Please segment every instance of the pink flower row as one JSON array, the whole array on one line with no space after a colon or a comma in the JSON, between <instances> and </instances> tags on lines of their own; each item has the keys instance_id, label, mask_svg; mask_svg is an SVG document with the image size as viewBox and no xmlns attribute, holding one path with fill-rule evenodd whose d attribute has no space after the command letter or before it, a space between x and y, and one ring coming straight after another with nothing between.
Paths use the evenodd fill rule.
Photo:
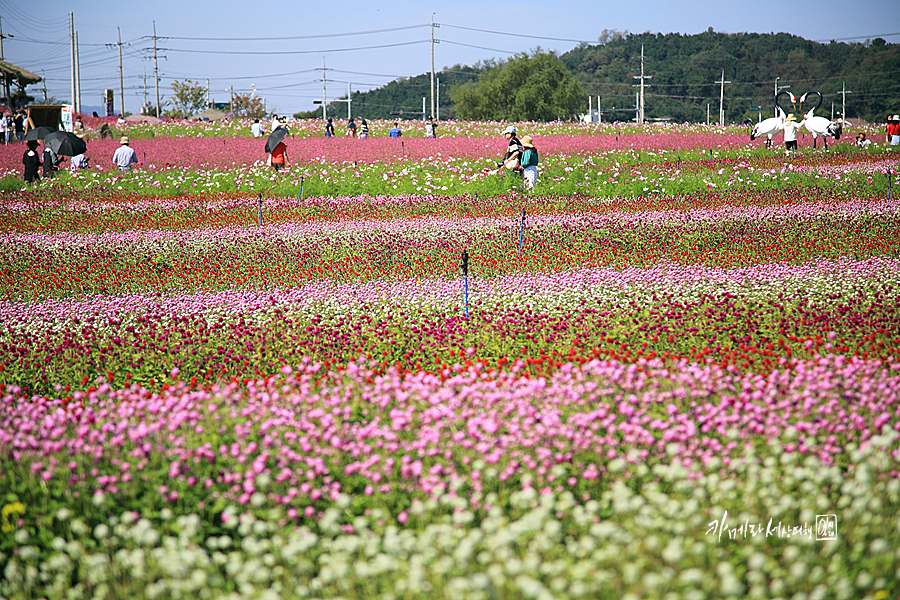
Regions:
<instances>
[{"instance_id":1,"label":"pink flower row","mask_svg":"<svg viewBox=\"0 0 900 600\"><path fill-rule=\"evenodd\" d=\"M496 160L506 146L503 138L460 138L442 137L437 139L414 138L403 140L376 138L365 140L339 138L333 139L307 138L287 141L289 160L303 164L316 161L333 163L418 161L438 157ZM249 166L266 158L264 149L265 139L228 138L151 138L130 140L144 168L159 170L170 167L213 169L231 169ZM747 145L746 136L734 134L693 134L667 133L659 135L645 134L551 135L535 138L535 144L543 154L562 155L592 154L620 150L676 150ZM87 155L95 166L112 169L111 157L119 144L118 139L89 140ZM21 169L23 145L0 146L0 171Z\"/></svg>"}]
</instances>

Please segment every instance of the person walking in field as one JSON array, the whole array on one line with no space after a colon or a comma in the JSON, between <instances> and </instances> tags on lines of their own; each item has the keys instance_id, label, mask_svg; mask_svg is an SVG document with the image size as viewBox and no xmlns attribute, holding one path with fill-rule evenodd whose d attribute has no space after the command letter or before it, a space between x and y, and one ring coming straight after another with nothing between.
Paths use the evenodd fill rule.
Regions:
<instances>
[{"instance_id":1,"label":"person walking in field","mask_svg":"<svg viewBox=\"0 0 900 600\"><path fill-rule=\"evenodd\" d=\"M796 118L793 114L789 114L786 119L784 125L784 140L786 151L786 155L791 153L796 154L797 150L797 132L802 124L796 122Z\"/></svg>"},{"instance_id":2,"label":"person walking in field","mask_svg":"<svg viewBox=\"0 0 900 600\"><path fill-rule=\"evenodd\" d=\"M334 137L335 133L333 122L333 118L328 118L327 121L325 131L325 137L330 138Z\"/></svg>"},{"instance_id":3,"label":"person walking in field","mask_svg":"<svg viewBox=\"0 0 900 600\"><path fill-rule=\"evenodd\" d=\"M891 146L896 146L900 145L900 115L894 115L889 118L885 128L886 138L885 143Z\"/></svg>"},{"instance_id":4,"label":"person walking in field","mask_svg":"<svg viewBox=\"0 0 900 600\"><path fill-rule=\"evenodd\" d=\"M357 136L357 126L353 118L351 117L348 122L347 129L347 137L356 138Z\"/></svg>"},{"instance_id":5,"label":"person walking in field","mask_svg":"<svg viewBox=\"0 0 900 600\"><path fill-rule=\"evenodd\" d=\"M366 119L362 118L360 120L360 126L359 139L367 139L369 134L369 128Z\"/></svg>"},{"instance_id":6,"label":"person walking in field","mask_svg":"<svg viewBox=\"0 0 900 600\"><path fill-rule=\"evenodd\" d=\"M115 152L112 160L119 168L123 172L130 172L132 164L136 164L139 162L135 151L130 147L128 137L122 137L120 140L120 146Z\"/></svg>"},{"instance_id":7,"label":"person walking in field","mask_svg":"<svg viewBox=\"0 0 900 600\"><path fill-rule=\"evenodd\" d=\"M436 138L437 136L436 132L437 126L434 117L429 117L425 124L425 138Z\"/></svg>"},{"instance_id":8,"label":"person walking in field","mask_svg":"<svg viewBox=\"0 0 900 600\"><path fill-rule=\"evenodd\" d=\"M278 171L285 167L288 159L287 150L286 146L283 140L276 145L271 154L271 164L275 171Z\"/></svg>"},{"instance_id":9,"label":"person walking in field","mask_svg":"<svg viewBox=\"0 0 900 600\"><path fill-rule=\"evenodd\" d=\"M523 152L521 162L523 168L524 182L526 189L533 190L537 180L537 166L539 162L538 152L533 143L533 137L526 135L521 138L521 143L523 147Z\"/></svg>"},{"instance_id":10,"label":"person walking in field","mask_svg":"<svg viewBox=\"0 0 900 600\"><path fill-rule=\"evenodd\" d=\"M26 142L27 148L23 156L24 174L24 181L28 183L40 180L39 170L42 164L40 156L37 151L37 140L30 140Z\"/></svg>"}]
</instances>

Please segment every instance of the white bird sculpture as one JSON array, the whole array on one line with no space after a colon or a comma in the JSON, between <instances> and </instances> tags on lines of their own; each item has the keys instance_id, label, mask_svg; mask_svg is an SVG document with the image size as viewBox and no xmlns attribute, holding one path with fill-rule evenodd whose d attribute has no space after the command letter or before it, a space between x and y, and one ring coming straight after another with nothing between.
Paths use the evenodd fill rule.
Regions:
<instances>
[{"instance_id":1,"label":"white bird sculpture","mask_svg":"<svg viewBox=\"0 0 900 600\"><path fill-rule=\"evenodd\" d=\"M826 151L827 149L827 137L832 137L836 140L839 140L842 134L842 125L831 121L827 118L815 116L814 112L822 104L822 95L817 91L812 91L803 95L800 100L801 104L809 94L814 94L818 96L818 102L813 108L808 111L804 117L803 126L812 134L814 142L814 148L816 147L817 137L822 136Z\"/></svg>"},{"instance_id":2,"label":"white bird sculpture","mask_svg":"<svg viewBox=\"0 0 900 600\"><path fill-rule=\"evenodd\" d=\"M755 125L751 130L750 139L752 141L757 138L767 137L765 147L770 149L772 137L776 134L784 129L784 124L786 119L786 115L780 106L775 106L778 112L778 116L763 120Z\"/></svg>"}]
</instances>

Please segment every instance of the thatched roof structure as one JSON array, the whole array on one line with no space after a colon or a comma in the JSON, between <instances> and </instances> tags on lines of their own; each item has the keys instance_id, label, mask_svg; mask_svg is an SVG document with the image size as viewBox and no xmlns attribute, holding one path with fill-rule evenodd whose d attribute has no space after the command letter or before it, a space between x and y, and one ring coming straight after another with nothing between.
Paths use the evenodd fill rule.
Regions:
<instances>
[{"instance_id":1,"label":"thatched roof structure","mask_svg":"<svg viewBox=\"0 0 900 600\"><path fill-rule=\"evenodd\" d=\"M16 80L22 88L26 85L40 82L43 78L23 68L6 61L0 61L0 73L4 79L10 82Z\"/></svg>"}]
</instances>

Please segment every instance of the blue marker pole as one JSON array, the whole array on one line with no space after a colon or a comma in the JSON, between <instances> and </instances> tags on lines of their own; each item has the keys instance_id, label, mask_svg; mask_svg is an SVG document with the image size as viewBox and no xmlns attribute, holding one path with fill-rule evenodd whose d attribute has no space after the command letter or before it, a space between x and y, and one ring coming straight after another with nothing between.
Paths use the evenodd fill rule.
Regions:
<instances>
[{"instance_id":1,"label":"blue marker pole","mask_svg":"<svg viewBox=\"0 0 900 600\"><path fill-rule=\"evenodd\" d=\"M298 206L301 202L302 200L303 186L304 178L305 177L301 176L301 181L300 190L298 196Z\"/></svg>"},{"instance_id":2,"label":"blue marker pole","mask_svg":"<svg viewBox=\"0 0 900 600\"><path fill-rule=\"evenodd\" d=\"M467 277L469 254L468 256L467 250L464 249L462 256L461 272L463 276L464 297L465 315L468 319L467 281Z\"/></svg>"},{"instance_id":3,"label":"blue marker pole","mask_svg":"<svg viewBox=\"0 0 900 600\"><path fill-rule=\"evenodd\" d=\"M258 209L259 227L263 226L262 225L262 202L261 198L262 196L261 191L258 196Z\"/></svg>"},{"instance_id":4,"label":"blue marker pole","mask_svg":"<svg viewBox=\"0 0 900 600\"><path fill-rule=\"evenodd\" d=\"M519 251L519 255L521 256L522 249L523 245L524 234L525 220L525 209L522 209L521 218L520 238Z\"/></svg>"}]
</instances>

